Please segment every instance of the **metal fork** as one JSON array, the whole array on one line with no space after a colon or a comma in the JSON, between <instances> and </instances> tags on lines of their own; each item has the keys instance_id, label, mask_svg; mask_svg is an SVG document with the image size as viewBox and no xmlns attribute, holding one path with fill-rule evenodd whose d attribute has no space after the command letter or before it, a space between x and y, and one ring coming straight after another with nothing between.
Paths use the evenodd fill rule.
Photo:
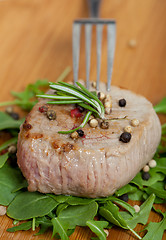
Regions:
<instances>
[{"instance_id":1,"label":"metal fork","mask_svg":"<svg viewBox=\"0 0 166 240\"><path fill-rule=\"evenodd\" d=\"M97 72L96 89L99 90L100 71L101 67L101 52L102 34L103 26L106 25L107 27L107 91L110 91L113 65L114 55L115 50L116 30L116 24L115 20L98 18L101 0L88 0L91 18L87 19L79 19L74 21L73 26L73 63L74 85L78 79L79 65L80 45L80 41L81 29L82 25L85 25L85 38L86 60L86 86L89 90L89 86L90 64L91 40L92 26L94 25L96 26L97 44L96 49L97 47Z\"/></svg>"}]
</instances>

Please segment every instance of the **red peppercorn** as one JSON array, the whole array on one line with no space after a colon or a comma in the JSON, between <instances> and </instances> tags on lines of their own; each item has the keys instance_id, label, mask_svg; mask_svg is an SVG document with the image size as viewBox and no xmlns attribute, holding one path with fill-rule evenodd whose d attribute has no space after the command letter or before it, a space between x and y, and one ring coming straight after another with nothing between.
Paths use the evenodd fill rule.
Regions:
<instances>
[{"instance_id":1,"label":"red peppercorn","mask_svg":"<svg viewBox=\"0 0 166 240\"><path fill-rule=\"evenodd\" d=\"M76 109L72 109L70 113L71 113L71 117L74 118L74 117L78 118L82 116L82 114L79 109L80 108L74 108Z\"/></svg>"},{"instance_id":2,"label":"red peppercorn","mask_svg":"<svg viewBox=\"0 0 166 240\"><path fill-rule=\"evenodd\" d=\"M39 111L42 113L46 113L48 110L49 109L45 106L41 106L40 108L39 106Z\"/></svg>"}]
</instances>

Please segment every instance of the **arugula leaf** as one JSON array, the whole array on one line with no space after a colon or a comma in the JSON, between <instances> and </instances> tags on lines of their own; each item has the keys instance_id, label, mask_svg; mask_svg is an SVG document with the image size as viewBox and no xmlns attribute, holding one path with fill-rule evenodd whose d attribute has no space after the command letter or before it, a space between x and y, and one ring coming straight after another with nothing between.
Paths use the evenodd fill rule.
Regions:
<instances>
[{"instance_id":1,"label":"arugula leaf","mask_svg":"<svg viewBox=\"0 0 166 240\"><path fill-rule=\"evenodd\" d=\"M68 230L68 224L65 224L67 223L62 221L58 218L54 218L51 220L53 225L53 230L52 239L53 237L57 232L60 236L61 238L61 240L67 240L69 239L67 234L66 230Z\"/></svg>"},{"instance_id":2,"label":"arugula leaf","mask_svg":"<svg viewBox=\"0 0 166 240\"><path fill-rule=\"evenodd\" d=\"M118 197L124 194L129 193L133 193L137 191L137 188L136 187L131 185L132 184L128 184L119 189L115 192L115 195Z\"/></svg>"},{"instance_id":3,"label":"arugula leaf","mask_svg":"<svg viewBox=\"0 0 166 240\"><path fill-rule=\"evenodd\" d=\"M17 188L24 179L22 175L20 170L16 168L13 168L7 164L6 164L1 168L0 169L0 204L3 205L8 206L9 204L18 193L19 192L15 193L11 191L13 191L13 189Z\"/></svg>"},{"instance_id":4,"label":"arugula leaf","mask_svg":"<svg viewBox=\"0 0 166 240\"><path fill-rule=\"evenodd\" d=\"M157 166L150 171L151 172L160 172L166 175L166 158L159 158L161 159L156 159L157 163Z\"/></svg>"},{"instance_id":5,"label":"arugula leaf","mask_svg":"<svg viewBox=\"0 0 166 240\"><path fill-rule=\"evenodd\" d=\"M58 204L55 200L44 194L42 194L38 192L30 192L26 191L28 192L23 192L17 195L13 201L10 204L7 210L7 215L12 218L19 220L26 220L31 218L38 217L46 215L55 208Z\"/></svg>"},{"instance_id":6,"label":"arugula leaf","mask_svg":"<svg viewBox=\"0 0 166 240\"><path fill-rule=\"evenodd\" d=\"M67 199L68 199L72 196L61 195L47 194L49 196L56 200L58 203L63 203L67 201Z\"/></svg>"},{"instance_id":7,"label":"arugula leaf","mask_svg":"<svg viewBox=\"0 0 166 240\"><path fill-rule=\"evenodd\" d=\"M108 225L108 222L106 221L100 221L88 220L86 223L86 224L91 230L93 232L98 236L100 240L106 240L106 233L104 231L104 227L105 229Z\"/></svg>"},{"instance_id":8,"label":"arugula leaf","mask_svg":"<svg viewBox=\"0 0 166 240\"><path fill-rule=\"evenodd\" d=\"M66 202L70 205L85 205L89 204L94 201L96 200L92 199L78 197L70 196L70 198L68 198Z\"/></svg>"},{"instance_id":9,"label":"arugula leaf","mask_svg":"<svg viewBox=\"0 0 166 240\"><path fill-rule=\"evenodd\" d=\"M21 124L23 123L25 119L15 120L10 116L9 115L5 113L0 111L0 130L15 128L19 129Z\"/></svg>"},{"instance_id":10,"label":"arugula leaf","mask_svg":"<svg viewBox=\"0 0 166 240\"><path fill-rule=\"evenodd\" d=\"M82 205L70 206L65 209L59 212L58 219L64 223L68 224L70 230L76 227L76 225L81 226L86 226L86 222L87 220L91 220L96 216L98 208L98 204L95 202L91 202L91 203L86 205Z\"/></svg>"},{"instance_id":11,"label":"arugula leaf","mask_svg":"<svg viewBox=\"0 0 166 240\"><path fill-rule=\"evenodd\" d=\"M24 231L30 230L32 227L32 221L28 221L28 222L21 223L20 225L12 227L13 228L8 228L7 231L9 232Z\"/></svg>"},{"instance_id":12,"label":"arugula leaf","mask_svg":"<svg viewBox=\"0 0 166 240\"><path fill-rule=\"evenodd\" d=\"M164 98L159 102L160 103L154 106L154 111L155 109L156 113L166 113L166 97Z\"/></svg>"},{"instance_id":13,"label":"arugula leaf","mask_svg":"<svg viewBox=\"0 0 166 240\"><path fill-rule=\"evenodd\" d=\"M51 227L52 227L52 223L50 219L49 219L45 216L41 217L36 218L36 224L40 225L40 230L34 235L36 236L42 234L47 231L48 228Z\"/></svg>"},{"instance_id":14,"label":"arugula leaf","mask_svg":"<svg viewBox=\"0 0 166 240\"><path fill-rule=\"evenodd\" d=\"M135 213L135 210L131 205L126 202L123 201L123 200L116 198L112 199L113 202L119 205L125 209L132 215L136 214Z\"/></svg>"},{"instance_id":15,"label":"arugula leaf","mask_svg":"<svg viewBox=\"0 0 166 240\"><path fill-rule=\"evenodd\" d=\"M0 168L2 168L6 162L9 156L9 153L8 152L2 155L0 155Z\"/></svg>"},{"instance_id":16,"label":"arugula leaf","mask_svg":"<svg viewBox=\"0 0 166 240\"><path fill-rule=\"evenodd\" d=\"M59 215L61 211L62 211L68 207L69 205L65 202L60 204L59 204L56 209L56 214Z\"/></svg>"},{"instance_id":17,"label":"arugula leaf","mask_svg":"<svg viewBox=\"0 0 166 240\"><path fill-rule=\"evenodd\" d=\"M49 85L47 80L39 80L34 83L35 84L30 84L26 87L24 91L20 92L16 92L12 91L11 93L16 99L12 101L6 102L4 102L0 103L0 106L15 105L17 105L23 109L28 111L32 109L32 108L37 102L36 98L35 98L37 94L43 94L44 92L38 88L43 87L48 87L48 85Z\"/></svg>"},{"instance_id":18,"label":"arugula leaf","mask_svg":"<svg viewBox=\"0 0 166 240\"><path fill-rule=\"evenodd\" d=\"M137 191L133 193L130 193L129 191L128 196L130 200L132 200L143 201L144 199L143 195L145 194L144 189L143 190L137 189Z\"/></svg>"},{"instance_id":19,"label":"arugula leaf","mask_svg":"<svg viewBox=\"0 0 166 240\"><path fill-rule=\"evenodd\" d=\"M104 206L99 208L99 214L105 218L107 220L115 225L116 225L122 228L127 229L128 229L133 232L133 234L139 238L140 239L142 239L131 227L123 217L121 214L123 212L119 212L119 208L110 201L105 204L104 205ZM130 213L129 215L131 216Z\"/></svg>"},{"instance_id":20,"label":"arugula leaf","mask_svg":"<svg viewBox=\"0 0 166 240\"><path fill-rule=\"evenodd\" d=\"M151 194L147 200L141 205L140 210L139 212L134 214L133 217L129 217L131 216L126 212L127 213L123 212L120 212L121 216L125 219L127 223L132 229L135 228L138 223L146 224L148 220L149 215L151 211L155 198L155 194Z\"/></svg>"},{"instance_id":21,"label":"arugula leaf","mask_svg":"<svg viewBox=\"0 0 166 240\"><path fill-rule=\"evenodd\" d=\"M18 137L14 137L4 143L0 146L0 151L4 150L5 149L9 146L13 144L16 144L17 142Z\"/></svg>"},{"instance_id":22,"label":"arugula leaf","mask_svg":"<svg viewBox=\"0 0 166 240\"><path fill-rule=\"evenodd\" d=\"M149 187L145 189L146 192L149 196L152 192L153 193L160 198L164 199L166 203L166 196L165 183L163 182L157 182L151 186L149 186Z\"/></svg>"},{"instance_id":23,"label":"arugula leaf","mask_svg":"<svg viewBox=\"0 0 166 240\"><path fill-rule=\"evenodd\" d=\"M146 180L148 181L142 179L142 174L140 171L136 176L131 182L132 183L133 183L139 187L141 189L145 186L150 186L157 182L158 181L163 181L165 177L165 175L161 173L156 171L154 167L152 170L151 168L149 172L150 176L149 180Z\"/></svg>"},{"instance_id":24,"label":"arugula leaf","mask_svg":"<svg viewBox=\"0 0 166 240\"><path fill-rule=\"evenodd\" d=\"M161 214L163 215L163 219L159 222L155 223L157 222L151 222L146 226L144 230L147 230L148 231L146 235L143 238L143 240L162 240L163 235L165 230L166 230L166 212Z\"/></svg>"}]
</instances>

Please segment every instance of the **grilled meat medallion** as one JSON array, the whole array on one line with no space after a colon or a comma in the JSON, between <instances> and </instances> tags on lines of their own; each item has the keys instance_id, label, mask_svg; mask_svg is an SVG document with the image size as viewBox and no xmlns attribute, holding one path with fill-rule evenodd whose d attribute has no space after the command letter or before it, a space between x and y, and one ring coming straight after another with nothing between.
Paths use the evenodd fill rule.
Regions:
<instances>
[{"instance_id":1,"label":"grilled meat medallion","mask_svg":"<svg viewBox=\"0 0 166 240\"><path fill-rule=\"evenodd\" d=\"M103 129L99 126L95 128L91 128L88 123L83 129L85 135L76 140L72 139L69 134L59 134L58 131L69 130L78 126L82 121L84 116L77 118L71 118L70 111L75 107L72 105L48 105L46 99L41 99L27 116L25 123L21 126L18 141L18 153L17 151L18 164L23 174L28 182L28 191L38 191L44 193L49 193L70 195L95 198L96 197L105 197L112 194L117 190L132 180L135 176L153 156L160 141L161 135L161 125L151 103L143 97L127 90L112 86L111 91L112 103L112 113L106 116L109 125L109 129ZM131 125L133 119L139 120L139 125L132 128L131 138L129 142L120 141L120 137L123 132L125 127ZM52 110L56 112L56 119L50 120L45 112L38 111L43 107L48 110ZM119 99L125 99L126 103L125 107L119 106ZM104 83L100 88L104 93Z\"/></svg>"}]
</instances>

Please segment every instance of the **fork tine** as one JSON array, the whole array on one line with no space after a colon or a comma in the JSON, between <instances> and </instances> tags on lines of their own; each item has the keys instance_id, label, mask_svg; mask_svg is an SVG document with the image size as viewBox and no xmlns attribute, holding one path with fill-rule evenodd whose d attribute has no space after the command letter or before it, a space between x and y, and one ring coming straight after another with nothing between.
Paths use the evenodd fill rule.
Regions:
<instances>
[{"instance_id":1,"label":"fork tine","mask_svg":"<svg viewBox=\"0 0 166 240\"><path fill-rule=\"evenodd\" d=\"M80 46L80 40L81 28L81 24L77 23L74 22L73 27L73 39L72 43L73 43L72 49L73 53L73 67L74 81L75 86L78 79L79 63Z\"/></svg>"},{"instance_id":2,"label":"fork tine","mask_svg":"<svg viewBox=\"0 0 166 240\"><path fill-rule=\"evenodd\" d=\"M85 34L86 50L86 86L88 90L89 88L89 82L90 68L90 64L91 48L91 36L92 28L92 24L86 24L85 27Z\"/></svg>"},{"instance_id":3,"label":"fork tine","mask_svg":"<svg viewBox=\"0 0 166 240\"><path fill-rule=\"evenodd\" d=\"M116 34L116 23L114 22L107 25L107 47L108 45L107 50L107 91L110 91L111 81L113 66L114 54L115 50Z\"/></svg>"},{"instance_id":4,"label":"fork tine","mask_svg":"<svg viewBox=\"0 0 166 240\"><path fill-rule=\"evenodd\" d=\"M97 43L97 47L96 45L97 51L97 81L96 88L98 92L99 89L100 73L101 65L101 50L102 36L103 24L96 24L96 29Z\"/></svg>"}]
</instances>

